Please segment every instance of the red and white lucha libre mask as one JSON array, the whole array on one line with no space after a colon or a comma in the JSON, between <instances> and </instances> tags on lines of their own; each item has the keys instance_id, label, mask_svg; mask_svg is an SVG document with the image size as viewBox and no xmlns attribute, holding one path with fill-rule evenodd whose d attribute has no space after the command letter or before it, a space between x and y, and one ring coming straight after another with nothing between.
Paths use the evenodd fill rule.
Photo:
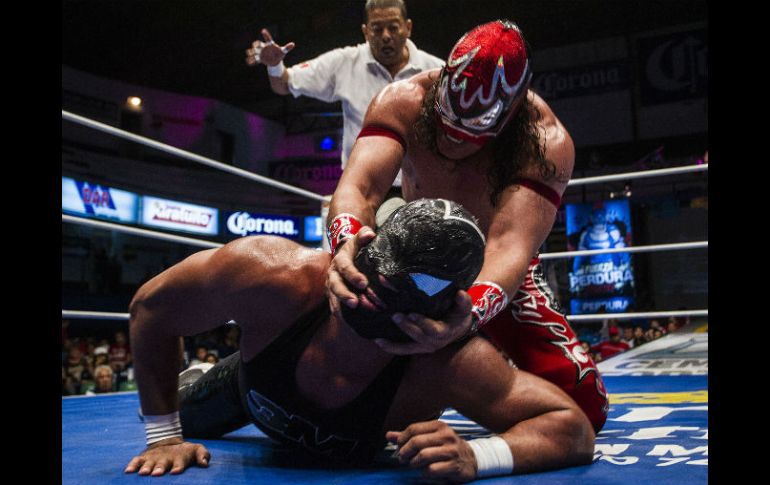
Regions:
<instances>
[{"instance_id":1,"label":"red and white lucha libre mask","mask_svg":"<svg viewBox=\"0 0 770 485\"><path fill-rule=\"evenodd\" d=\"M497 20L477 27L465 34L454 46L442 72L436 95L435 109L442 127L450 136L482 145L501 132L525 95L532 77L527 46L520 30L514 23L506 20Z\"/></svg>"}]
</instances>

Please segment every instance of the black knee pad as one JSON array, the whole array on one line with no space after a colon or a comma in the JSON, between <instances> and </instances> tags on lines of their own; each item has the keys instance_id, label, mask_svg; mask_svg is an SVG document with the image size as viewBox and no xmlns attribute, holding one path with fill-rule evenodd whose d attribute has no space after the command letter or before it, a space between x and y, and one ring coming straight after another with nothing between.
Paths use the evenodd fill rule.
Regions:
<instances>
[{"instance_id":1,"label":"black knee pad","mask_svg":"<svg viewBox=\"0 0 770 485\"><path fill-rule=\"evenodd\" d=\"M238 389L238 375L240 368L240 351L221 360L192 384L184 387L179 392L180 416L184 437L209 439L216 438L240 428L249 423L250 419L242 407Z\"/></svg>"}]
</instances>

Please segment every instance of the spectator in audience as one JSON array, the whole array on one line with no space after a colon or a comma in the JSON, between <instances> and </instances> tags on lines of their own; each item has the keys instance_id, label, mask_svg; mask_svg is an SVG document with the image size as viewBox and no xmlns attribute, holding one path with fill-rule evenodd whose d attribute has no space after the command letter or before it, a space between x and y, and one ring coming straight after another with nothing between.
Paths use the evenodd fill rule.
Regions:
<instances>
[{"instance_id":1,"label":"spectator in audience","mask_svg":"<svg viewBox=\"0 0 770 485\"><path fill-rule=\"evenodd\" d=\"M109 352L109 363L115 374L122 372L131 360L130 349L127 340L126 335L124 331L118 330L114 335L114 342L110 345Z\"/></svg>"},{"instance_id":2,"label":"spectator in audience","mask_svg":"<svg viewBox=\"0 0 770 485\"><path fill-rule=\"evenodd\" d=\"M662 330L663 329L654 329L653 332L653 340L655 340L662 337L664 334Z\"/></svg>"},{"instance_id":3,"label":"spectator in audience","mask_svg":"<svg viewBox=\"0 0 770 485\"><path fill-rule=\"evenodd\" d=\"M218 347L218 358L222 359L236 352L239 348L240 328L236 325L229 324L225 326L223 330L224 334L222 342Z\"/></svg>"},{"instance_id":4,"label":"spectator in audience","mask_svg":"<svg viewBox=\"0 0 770 485\"><path fill-rule=\"evenodd\" d=\"M197 365L206 362L207 357L209 353L209 349L203 345L197 345L194 358L190 360L190 366Z\"/></svg>"},{"instance_id":5,"label":"spectator in audience","mask_svg":"<svg viewBox=\"0 0 770 485\"><path fill-rule=\"evenodd\" d=\"M196 352L196 358L201 362L205 362L205 357L208 352L213 351L218 348L222 340L220 332L221 326L212 330L196 335L193 340L195 348L202 347L206 348L206 352L199 357L197 357L197 349Z\"/></svg>"},{"instance_id":6,"label":"spectator in audience","mask_svg":"<svg viewBox=\"0 0 770 485\"><path fill-rule=\"evenodd\" d=\"M116 387L118 391L131 391L136 390L136 386L134 376L133 362L131 360L127 365L121 372L116 375Z\"/></svg>"},{"instance_id":7,"label":"spectator in audience","mask_svg":"<svg viewBox=\"0 0 770 485\"><path fill-rule=\"evenodd\" d=\"M590 357L596 362L601 361L601 356L596 352L591 349L591 345L588 341L580 339L580 343L581 347L584 351L586 356Z\"/></svg>"},{"instance_id":8,"label":"spectator in audience","mask_svg":"<svg viewBox=\"0 0 770 485\"><path fill-rule=\"evenodd\" d=\"M635 347L634 336L634 330L630 325L622 327L623 331L623 335L621 341L625 343L629 346L629 349Z\"/></svg>"},{"instance_id":9,"label":"spectator in audience","mask_svg":"<svg viewBox=\"0 0 770 485\"><path fill-rule=\"evenodd\" d=\"M645 332L642 326L639 325L634 328L633 334L634 336L633 342L635 347L643 344L649 340L645 336Z\"/></svg>"},{"instance_id":10,"label":"spectator in audience","mask_svg":"<svg viewBox=\"0 0 770 485\"><path fill-rule=\"evenodd\" d=\"M92 371L91 365L89 361L77 345L72 345L68 352L67 358L62 366L63 389L65 395L76 395L81 393L81 388L83 380L91 379Z\"/></svg>"},{"instance_id":11,"label":"spectator in audience","mask_svg":"<svg viewBox=\"0 0 770 485\"><path fill-rule=\"evenodd\" d=\"M618 329L619 320L613 318L609 318L602 320L602 326L599 332L599 336L601 340L605 340L609 339L610 333L610 329L614 328Z\"/></svg>"},{"instance_id":12,"label":"spectator in audience","mask_svg":"<svg viewBox=\"0 0 770 485\"><path fill-rule=\"evenodd\" d=\"M95 337L90 336L85 338L84 342L85 348L84 354L89 358L92 362L95 355L95 350L97 346Z\"/></svg>"},{"instance_id":13,"label":"spectator in audience","mask_svg":"<svg viewBox=\"0 0 770 485\"><path fill-rule=\"evenodd\" d=\"M659 320L653 318L650 322L649 329L653 331L657 329L661 331L662 333L666 333L662 326Z\"/></svg>"},{"instance_id":14,"label":"spectator in audience","mask_svg":"<svg viewBox=\"0 0 770 485\"><path fill-rule=\"evenodd\" d=\"M91 395L114 392L115 388L114 375L112 368L108 365L100 365L94 370L95 382L93 388L87 390L85 394Z\"/></svg>"},{"instance_id":15,"label":"spectator in audience","mask_svg":"<svg viewBox=\"0 0 770 485\"><path fill-rule=\"evenodd\" d=\"M213 353L208 353L205 358L205 362L213 364L216 364L219 360L219 359L217 355Z\"/></svg>"},{"instance_id":16,"label":"spectator in audience","mask_svg":"<svg viewBox=\"0 0 770 485\"><path fill-rule=\"evenodd\" d=\"M70 337L69 339L70 345L76 347L80 350L81 354L82 355L86 354L86 342L79 337L75 336L76 337Z\"/></svg>"},{"instance_id":17,"label":"spectator in audience","mask_svg":"<svg viewBox=\"0 0 770 485\"><path fill-rule=\"evenodd\" d=\"M95 348L93 354L93 362L92 367L95 369L102 365L109 365L109 357L108 355L109 351L109 347L103 345Z\"/></svg>"},{"instance_id":18,"label":"spectator in audience","mask_svg":"<svg viewBox=\"0 0 770 485\"><path fill-rule=\"evenodd\" d=\"M671 333L675 331L680 327L680 323L677 318L672 316L668 318L668 321L666 327L666 333Z\"/></svg>"},{"instance_id":19,"label":"spectator in audience","mask_svg":"<svg viewBox=\"0 0 770 485\"><path fill-rule=\"evenodd\" d=\"M644 337L646 342L650 342L655 339L654 338L654 329L650 327L644 332Z\"/></svg>"},{"instance_id":20,"label":"spectator in audience","mask_svg":"<svg viewBox=\"0 0 770 485\"><path fill-rule=\"evenodd\" d=\"M592 347L592 350L596 352L601 356L601 360L605 360L612 356L625 351L629 349L629 345L621 341L620 332L616 326L609 328L609 340L602 341Z\"/></svg>"},{"instance_id":21,"label":"spectator in audience","mask_svg":"<svg viewBox=\"0 0 770 485\"><path fill-rule=\"evenodd\" d=\"M676 322L677 328L678 329L683 327L691 322L691 318L688 314L684 316L674 317L669 317L669 321L671 321L672 320ZM676 310L683 311L688 310L684 307L680 307Z\"/></svg>"}]
</instances>

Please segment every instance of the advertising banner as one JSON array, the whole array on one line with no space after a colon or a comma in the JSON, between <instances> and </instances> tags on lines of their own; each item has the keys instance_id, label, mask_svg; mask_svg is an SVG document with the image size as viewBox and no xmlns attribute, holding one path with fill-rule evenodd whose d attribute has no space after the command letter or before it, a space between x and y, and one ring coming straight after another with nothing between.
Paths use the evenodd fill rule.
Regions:
<instances>
[{"instance_id":1,"label":"advertising banner","mask_svg":"<svg viewBox=\"0 0 770 485\"><path fill-rule=\"evenodd\" d=\"M147 196L143 196L142 201L142 215L141 224L148 226L200 234L213 235L218 235L218 209L177 201Z\"/></svg>"},{"instance_id":2,"label":"advertising banner","mask_svg":"<svg viewBox=\"0 0 770 485\"><path fill-rule=\"evenodd\" d=\"M609 313L621 313L627 311L634 301L634 275L630 253L623 252L575 257L569 274L570 284L570 309L572 314ZM566 209L568 245L569 250L588 250L622 248L631 246L632 237L630 205L627 199L589 204L567 204Z\"/></svg>"},{"instance_id":3,"label":"advertising banner","mask_svg":"<svg viewBox=\"0 0 770 485\"><path fill-rule=\"evenodd\" d=\"M558 99L601 94L621 90L628 90L631 85L631 75L628 60L622 59L586 65L574 66L567 68L538 72L533 74L532 86L540 96L549 101Z\"/></svg>"},{"instance_id":4,"label":"advertising banner","mask_svg":"<svg viewBox=\"0 0 770 485\"><path fill-rule=\"evenodd\" d=\"M708 97L708 54L707 31L703 28L688 31L638 38L637 43L640 77L640 102L642 106L676 102Z\"/></svg>"},{"instance_id":5,"label":"advertising banner","mask_svg":"<svg viewBox=\"0 0 770 485\"><path fill-rule=\"evenodd\" d=\"M335 190L342 173L341 163L337 158L326 160L298 161L275 162L269 164L269 175L270 177L292 185L297 186L318 194L332 194Z\"/></svg>"},{"instance_id":6,"label":"advertising banner","mask_svg":"<svg viewBox=\"0 0 770 485\"><path fill-rule=\"evenodd\" d=\"M691 28L674 32L661 32L654 34L641 34L636 38L638 91L638 106L636 110L636 132L639 139L649 139L708 132L708 68L709 60L707 31L705 27L699 28Z\"/></svg>"},{"instance_id":7,"label":"advertising banner","mask_svg":"<svg viewBox=\"0 0 770 485\"><path fill-rule=\"evenodd\" d=\"M304 223L304 240L308 242L315 242L322 241L324 234L324 230L322 222L322 218L319 216L308 216L304 218L305 225Z\"/></svg>"},{"instance_id":8,"label":"advertising banner","mask_svg":"<svg viewBox=\"0 0 770 485\"><path fill-rule=\"evenodd\" d=\"M81 181L66 177L62 177L62 208L63 212L79 216L105 219L128 223L136 223L138 210L138 196L133 193L109 187L104 185Z\"/></svg>"},{"instance_id":9,"label":"advertising banner","mask_svg":"<svg viewBox=\"0 0 770 485\"><path fill-rule=\"evenodd\" d=\"M230 212L226 214L223 233L229 237L241 237L255 235L272 235L279 236L294 240L300 239L300 230L301 226L299 217L270 214L254 214L244 211Z\"/></svg>"}]
</instances>

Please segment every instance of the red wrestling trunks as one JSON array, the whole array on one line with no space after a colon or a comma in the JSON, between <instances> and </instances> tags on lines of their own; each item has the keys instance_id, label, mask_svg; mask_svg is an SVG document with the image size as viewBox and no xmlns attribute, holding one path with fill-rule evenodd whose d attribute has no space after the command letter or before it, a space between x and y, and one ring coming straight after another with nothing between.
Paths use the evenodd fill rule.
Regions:
<instances>
[{"instance_id":1,"label":"red wrestling trunks","mask_svg":"<svg viewBox=\"0 0 770 485\"><path fill-rule=\"evenodd\" d=\"M573 398L590 419L597 433L605 423L609 406L607 391L591 357L587 355L558 305L544 277L539 257L535 257L530 264L524 283L517 291L507 309L502 311L480 330L497 346L509 355L518 368L530 372L555 384Z\"/></svg>"}]
</instances>

